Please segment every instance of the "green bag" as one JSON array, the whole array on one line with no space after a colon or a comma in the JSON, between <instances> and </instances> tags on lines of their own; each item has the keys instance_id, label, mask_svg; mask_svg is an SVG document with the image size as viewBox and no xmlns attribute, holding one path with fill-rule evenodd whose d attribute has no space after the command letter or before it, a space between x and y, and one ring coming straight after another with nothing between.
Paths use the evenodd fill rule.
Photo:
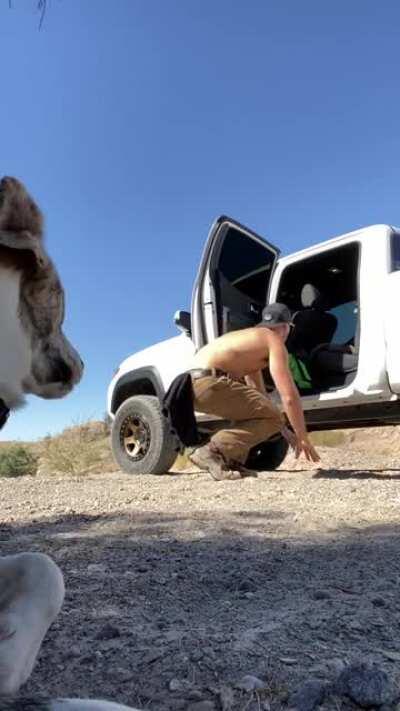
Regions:
<instances>
[{"instance_id":1,"label":"green bag","mask_svg":"<svg viewBox=\"0 0 400 711\"><path fill-rule=\"evenodd\" d=\"M297 386L303 390L313 389L311 378L305 363L299 357L292 353L289 356L289 366L294 380Z\"/></svg>"}]
</instances>

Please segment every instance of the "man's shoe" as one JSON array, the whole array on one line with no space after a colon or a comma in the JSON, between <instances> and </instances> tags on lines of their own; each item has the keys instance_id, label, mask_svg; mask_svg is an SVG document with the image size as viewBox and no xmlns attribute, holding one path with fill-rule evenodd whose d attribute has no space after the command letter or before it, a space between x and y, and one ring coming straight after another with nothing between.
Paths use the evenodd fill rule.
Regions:
<instances>
[{"instance_id":1,"label":"man's shoe","mask_svg":"<svg viewBox=\"0 0 400 711\"><path fill-rule=\"evenodd\" d=\"M236 461L231 461L230 460L229 465L232 469L239 471L242 477L243 478L250 477L257 478L259 473L255 470L250 469L246 467L241 463Z\"/></svg>"},{"instance_id":2,"label":"man's shoe","mask_svg":"<svg viewBox=\"0 0 400 711\"><path fill-rule=\"evenodd\" d=\"M217 451L212 449L208 444L195 450L188 458L198 467L204 471L207 471L215 481L230 480L237 480L241 478L241 475L239 471L229 469L222 455Z\"/></svg>"}]
</instances>

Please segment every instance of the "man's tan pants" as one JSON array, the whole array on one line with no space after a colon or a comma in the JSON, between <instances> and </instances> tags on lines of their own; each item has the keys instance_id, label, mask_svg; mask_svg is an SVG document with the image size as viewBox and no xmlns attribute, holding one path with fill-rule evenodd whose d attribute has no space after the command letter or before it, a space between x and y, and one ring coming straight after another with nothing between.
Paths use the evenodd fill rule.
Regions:
<instances>
[{"instance_id":1,"label":"man's tan pants","mask_svg":"<svg viewBox=\"0 0 400 711\"><path fill-rule=\"evenodd\" d=\"M194 409L200 412L215 415L234 422L233 426L219 431L211 437L211 441L218 449L228 463L233 462L245 463L249 452L252 447L266 440L279 431L284 424L283 417L274 404L257 390L226 376L217 377L211 376L193 379Z\"/></svg>"}]
</instances>

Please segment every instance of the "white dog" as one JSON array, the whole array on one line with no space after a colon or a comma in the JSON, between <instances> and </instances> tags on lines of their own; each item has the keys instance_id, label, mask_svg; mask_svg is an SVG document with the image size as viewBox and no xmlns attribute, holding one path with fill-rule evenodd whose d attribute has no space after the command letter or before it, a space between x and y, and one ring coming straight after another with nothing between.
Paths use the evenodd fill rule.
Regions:
<instances>
[{"instance_id":1,"label":"white dog","mask_svg":"<svg viewBox=\"0 0 400 711\"><path fill-rule=\"evenodd\" d=\"M70 392L82 376L83 364L78 354L63 335L62 328L64 317L64 292L56 271L44 248L42 231L43 223L41 212L22 184L14 178L5 177L0 183L0 429L5 423L10 411L24 403L24 394L31 393L44 398L60 398ZM62 573L55 563L44 554L22 553L14 556L0 557L0 711L115 711L128 708L109 702L69 699L47 700L11 697L30 676L43 639L50 625L60 611L64 596L64 586Z\"/></svg>"}]
</instances>

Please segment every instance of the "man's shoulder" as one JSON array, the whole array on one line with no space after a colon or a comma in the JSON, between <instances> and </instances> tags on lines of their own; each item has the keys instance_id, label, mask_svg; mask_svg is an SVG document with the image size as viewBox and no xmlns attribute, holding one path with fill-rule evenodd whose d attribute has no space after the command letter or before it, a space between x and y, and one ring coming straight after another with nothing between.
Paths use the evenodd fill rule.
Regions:
<instances>
[{"instance_id":1,"label":"man's shoulder","mask_svg":"<svg viewBox=\"0 0 400 711\"><path fill-rule=\"evenodd\" d=\"M255 326L253 327L249 327L228 332L224 334L220 337L225 339L230 338L230 339L234 338L241 339L256 337L259 335L261 330Z\"/></svg>"},{"instance_id":2,"label":"man's shoulder","mask_svg":"<svg viewBox=\"0 0 400 711\"><path fill-rule=\"evenodd\" d=\"M258 324L255 326L247 329L255 338L266 341L273 340L277 339L277 334L274 334L273 330L269 328L263 324Z\"/></svg>"},{"instance_id":3,"label":"man's shoulder","mask_svg":"<svg viewBox=\"0 0 400 711\"><path fill-rule=\"evenodd\" d=\"M269 334L268 329L260 327L258 325L256 326L247 328L242 330L236 331L239 337L243 338L247 338L261 343L268 343L269 339Z\"/></svg>"},{"instance_id":4,"label":"man's shoulder","mask_svg":"<svg viewBox=\"0 0 400 711\"><path fill-rule=\"evenodd\" d=\"M266 340L268 344L269 351L274 352L285 358L289 355L284 341L277 333L275 333L273 329L260 329L261 330L266 330L267 332Z\"/></svg>"}]
</instances>

